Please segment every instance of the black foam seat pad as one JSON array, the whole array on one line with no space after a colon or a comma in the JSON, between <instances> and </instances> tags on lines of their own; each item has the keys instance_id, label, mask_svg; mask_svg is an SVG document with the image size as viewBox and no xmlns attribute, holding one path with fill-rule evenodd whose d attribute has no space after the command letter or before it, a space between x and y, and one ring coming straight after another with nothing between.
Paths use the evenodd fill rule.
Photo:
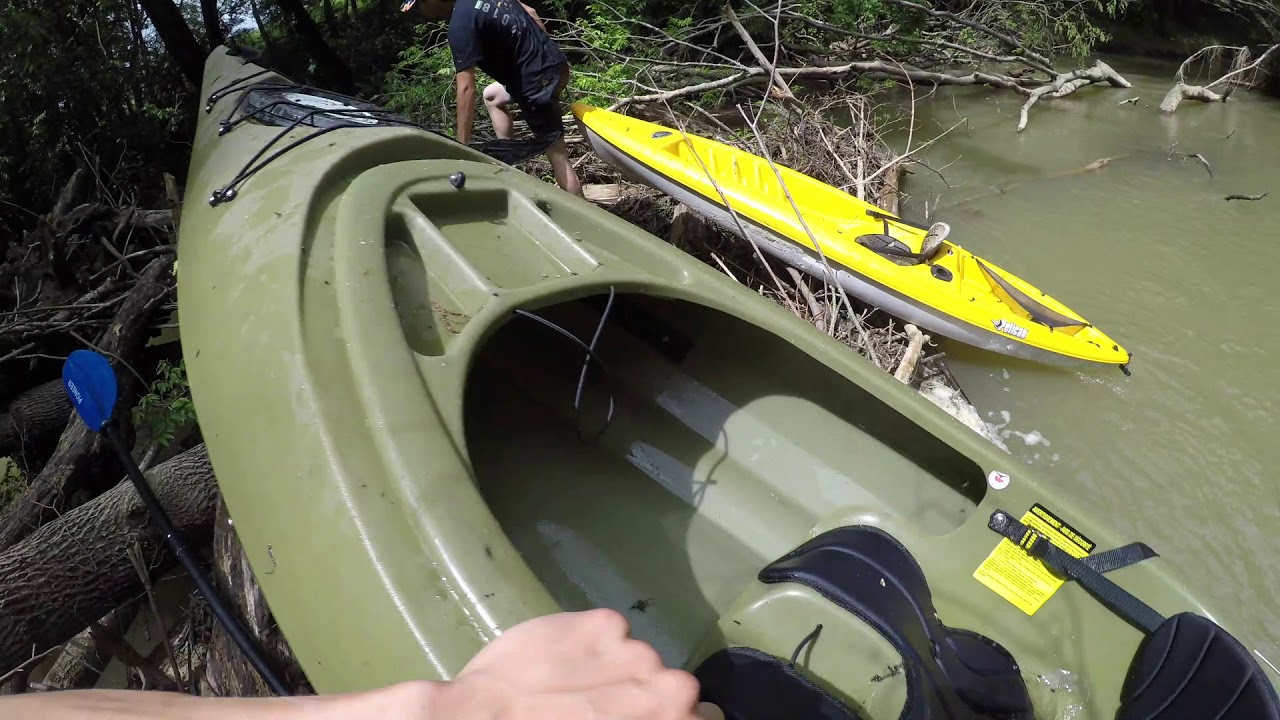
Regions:
<instances>
[{"instance_id":1,"label":"black foam seat pad","mask_svg":"<svg viewBox=\"0 0 1280 720\"><path fill-rule=\"evenodd\" d=\"M948 627L939 620L924 572L909 551L893 537L875 527L857 526L827 531L761 570L758 578L765 583L795 582L809 587L875 628L903 657L908 693L902 720L986 718L1031 719L1033 708L1019 666L1010 653L992 639L970 631Z\"/></svg>"},{"instance_id":2,"label":"black foam seat pad","mask_svg":"<svg viewBox=\"0 0 1280 720\"><path fill-rule=\"evenodd\" d=\"M857 243L873 251L890 258L916 264L923 262L923 255L913 252L907 244L887 234L864 234L856 238Z\"/></svg>"},{"instance_id":3,"label":"black foam seat pad","mask_svg":"<svg viewBox=\"0 0 1280 720\"><path fill-rule=\"evenodd\" d=\"M702 663L695 673L700 685L702 699L716 704L724 713L727 720L865 720L860 715L781 659L752 648L736 647L718 651Z\"/></svg>"},{"instance_id":4,"label":"black foam seat pad","mask_svg":"<svg viewBox=\"0 0 1280 720\"><path fill-rule=\"evenodd\" d=\"M1231 720L1280 720L1280 701L1273 686L1251 654L1239 641L1211 620L1193 613L1183 613L1169 618L1142 642L1132 662L1122 690L1122 705L1116 716L1118 720L1194 719Z\"/></svg>"}]
</instances>

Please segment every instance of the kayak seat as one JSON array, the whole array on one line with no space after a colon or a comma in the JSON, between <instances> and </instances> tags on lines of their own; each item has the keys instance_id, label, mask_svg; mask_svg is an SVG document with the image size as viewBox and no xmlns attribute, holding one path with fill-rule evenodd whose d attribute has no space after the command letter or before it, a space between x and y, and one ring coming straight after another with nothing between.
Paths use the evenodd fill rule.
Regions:
<instances>
[{"instance_id":1,"label":"kayak seat","mask_svg":"<svg viewBox=\"0 0 1280 720\"><path fill-rule=\"evenodd\" d=\"M934 223L931 227L914 226L926 230L926 235L922 240L920 253L913 252L904 242L889 235L889 216L876 215L884 220L884 232L877 234L867 234L856 237L855 241L862 245L900 265L909 266L930 262L940 253L943 241L949 233L950 229L946 223Z\"/></svg>"},{"instance_id":2,"label":"kayak seat","mask_svg":"<svg viewBox=\"0 0 1280 720\"><path fill-rule=\"evenodd\" d=\"M948 627L939 620L923 570L904 546L886 532L866 525L828 530L764 568L757 577L766 584L792 582L805 585L875 628L902 656L908 694L901 720L914 720L999 718L1006 720L1031 720L1032 704L1017 661L998 643L974 632ZM699 679L707 678L703 699L732 707L731 720L763 720L779 717L764 698L770 692L807 703L829 714L811 715L820 718L855 718L859 717L809 682L779 662L737 649L737 654L722 652L712 656L698 670ZM790 717L811 717L793 712Z\"/></svg>"},{"instance_id":3,"label":"kayak seat","mask_svg":"<svg viewBox=\"0 0 1280 720\"><path fill-rule=\"evenodd\" d=\"M857 243L883 256L897 264L905 266L919 265L933 260L942 245L942 236L926 236L921 253L912 252L907 244L886 234L866 234L859 236L855 239Z\"/></svg>"},{"instance_id":4,"label":"kayak seat","mask_svg":"<svg viewBox=\"0 0 1280 720\"><path fill-rule=\"evenodd\" d=\"M702 700L716 703L724 713L727 720L864 720L863 716L851 709L785 661L753 648L734 647L718 651L702 662L695 673L700 685Z\"/></svg>"},{"instance_id":5,"label":"kayak seat","mask_svg":"<svg viewBox=\"0 0 1280 720\"><path fill-rule=\"evenodd\" d=\"M1116 716L1117 720L1153 720L1159 718L1214 718L1221 720L1280 720L1280 701L1274 688L1248 650L1224 629L1205 617L1192 613L1183 613L1168 618L1141 644L1132 662L1122 690L1122 704Z\"/></svg>"},{"instance_id":6,"label":"kayak seat","mask_svg":"<svg viewBox=\"0 0 1280 720\"><path fill-rule=\"evenodd\" d=\"M917 265L925 262L925 255L914 252L903 242L886 234L864 234L856 238L857 243L883 256L897 264L907 266Z\"/></svg>"}]
</instances>

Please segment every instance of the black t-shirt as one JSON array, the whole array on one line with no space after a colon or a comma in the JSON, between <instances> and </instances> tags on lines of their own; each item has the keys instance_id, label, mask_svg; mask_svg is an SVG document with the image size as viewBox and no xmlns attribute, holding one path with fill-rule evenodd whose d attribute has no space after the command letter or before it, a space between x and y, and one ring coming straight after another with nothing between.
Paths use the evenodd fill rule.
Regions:
<instances>
[{"instance_id":1,"label":"black t-shirt","mask_svg":"<svg viewBox=\"0 0 1280 720\"><path fill-rule=\"evenodd\" d=\"M526 90L535 91L541 86L537 81L546 70L567 62L565 55L548 35L528 14L517 0L457 0L449 22L448 37L456 71L477 66L504 86L516 101L527 98Z\"/></svg>"}]
</instances>

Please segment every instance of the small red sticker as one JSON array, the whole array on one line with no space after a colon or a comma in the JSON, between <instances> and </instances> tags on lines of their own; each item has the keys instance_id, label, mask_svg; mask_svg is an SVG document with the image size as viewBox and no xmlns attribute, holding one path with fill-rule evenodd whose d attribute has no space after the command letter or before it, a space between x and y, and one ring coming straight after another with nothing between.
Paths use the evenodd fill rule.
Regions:
<instances>
[{"instance_id":1,"label":"small red sticker","mask_svg":"<svg viewBox=\"0 0 1280 720\"><path fill-rule=\"evenodd\" d=\"M992 489L1001 490L1007 487L1011 480L1009 475L1001 471L993 470L988 474L988 481Z\"/></svg>"}]
</instances>

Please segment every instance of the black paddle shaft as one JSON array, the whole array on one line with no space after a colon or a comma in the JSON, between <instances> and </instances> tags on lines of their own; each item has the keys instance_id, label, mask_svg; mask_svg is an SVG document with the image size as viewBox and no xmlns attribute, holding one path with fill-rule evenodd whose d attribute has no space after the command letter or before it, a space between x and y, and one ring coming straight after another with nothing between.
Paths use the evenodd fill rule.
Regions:
<instances>
[{"instance_id":1,"label":"black paddle shaft","mask_svg":"<svg viewBox=\"0 0 1280 720\"><path fill-rule=\"evenodd\" d=\"M110 422L102 428L102 433L125 466L126 471L143 502L151 519L164 534L165 541L186 570L209 605L211 611L272 691L281 696L289 695L287 688L269 665L254 642L236 618L209 578L203 572L195 557L159 502L129 451Z\"/></svg>"}]
</instances>

